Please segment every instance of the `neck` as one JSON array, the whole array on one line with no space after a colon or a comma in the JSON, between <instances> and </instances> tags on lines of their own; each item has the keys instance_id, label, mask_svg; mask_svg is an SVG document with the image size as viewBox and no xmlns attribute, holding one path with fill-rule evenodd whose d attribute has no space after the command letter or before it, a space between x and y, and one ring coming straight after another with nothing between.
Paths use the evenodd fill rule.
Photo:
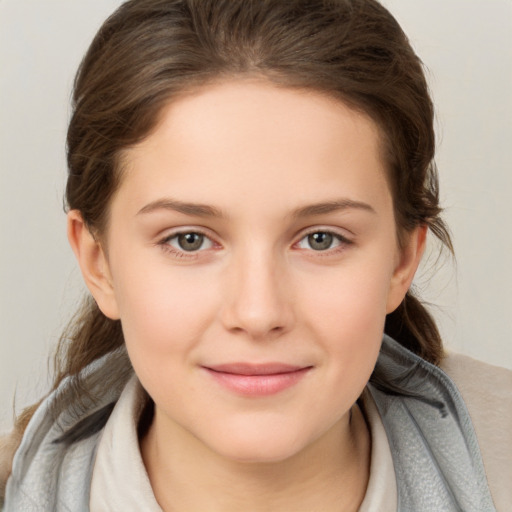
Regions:
<instances>
[{"instance_id":1,"label":"neck","mask_svg":"<svg viewBox=\"0 0 512 512\"><path fill-rule=\"evenodd\" d=\"M148 433L141 442L141 451L156 498L164 512L178 512L194 510L227 512L247 509L247 503L251 504L251 511L276 510L321 510L326 512L357 511L364 497L368 481L370 461L370 438L365 421L358 406L354 406L349 414L335 425L320 438L300 452L283 461L264 463L249 463L227 460L206 448L196 440L196 446L179 442L177 432L169 433L167 429L159 428L158 411Z\"/></svg>"}]
</instances>

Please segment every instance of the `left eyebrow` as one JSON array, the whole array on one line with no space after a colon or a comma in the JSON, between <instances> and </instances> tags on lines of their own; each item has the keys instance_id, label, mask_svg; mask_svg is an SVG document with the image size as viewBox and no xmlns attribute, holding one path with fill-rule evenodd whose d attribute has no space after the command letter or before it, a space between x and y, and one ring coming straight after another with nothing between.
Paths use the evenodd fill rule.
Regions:
<instances>
[{"instance_id":1,"label":"left eyebrow","mask_svg":"<svg viewBox=\"0 0 512 512\"><path fill-rule=\"evenodd\" d=\"M314 216L326 214L342 210L347 210L352 209L361 210L376 214L376 212L372 206L366 203L349 199L343 198L340 199L324 202L308 205L295 209L291 214L292 218L296 219L310 216Z\"/></svg>"}]
</instances>

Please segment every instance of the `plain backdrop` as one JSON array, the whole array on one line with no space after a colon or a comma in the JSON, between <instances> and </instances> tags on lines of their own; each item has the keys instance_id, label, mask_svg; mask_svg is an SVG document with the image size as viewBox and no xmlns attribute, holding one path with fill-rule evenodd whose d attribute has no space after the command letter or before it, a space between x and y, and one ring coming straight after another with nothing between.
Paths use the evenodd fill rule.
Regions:
<instances>
[{"instance_id":1,"label":"plain backdrop","mask_svg":"<svg viewBox=\"0 0 512 512\"><path fill-rule=\"evenodd\" d=\"M399 20L426 66L437 111L438 159L445 216L453 232L457 261L456 267L446 256L439 259L434 246L415 283L432 307L448 347L489 362L512 368L512 260L512 0L387 0L383 2ZM75 308L84 288L66 239L62 200L66 170L64 145L71 87L75 70L100 23L122 2L115 0L0 0L0 431L12 422L14 394L17 410L40 397L49 388L48 359L63 326Z\"/></svg>"}]
</instances>

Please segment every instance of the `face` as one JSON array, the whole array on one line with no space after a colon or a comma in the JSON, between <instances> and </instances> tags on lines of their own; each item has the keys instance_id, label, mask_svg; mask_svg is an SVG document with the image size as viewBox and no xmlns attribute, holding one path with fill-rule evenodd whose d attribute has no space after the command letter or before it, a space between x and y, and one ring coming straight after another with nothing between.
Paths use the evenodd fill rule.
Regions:
<instances>
[{"instance_id":1,"label":"face","mask_svg":"<svg viewBox=\"0 0 512 512\"><path fill-rule=\"evenodd\" d=\"M128 352L139 379L155 402L154 427L194 441L226 458L247 461L275 461L294 456L334 430L346 427L350 409L367 383L378 356L386 313L397 307L409 285L418 257L398 250L392 200L381 155L378 130L370 119L319 93L279 88L265 82L233 81L209 86L168 105L157 128L148 138L125 153L122 183L112 202L101 271L106 281L92 290L106 315L121 319Z\"/></svg>"}]
</instances>

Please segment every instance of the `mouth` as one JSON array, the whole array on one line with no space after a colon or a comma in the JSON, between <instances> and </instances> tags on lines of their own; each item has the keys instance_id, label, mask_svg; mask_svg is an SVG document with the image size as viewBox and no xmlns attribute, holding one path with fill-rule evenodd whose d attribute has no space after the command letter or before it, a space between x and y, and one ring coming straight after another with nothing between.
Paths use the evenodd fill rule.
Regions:
<instances>
[{"instance_id":1,"label":"mouth","mask_svg":"<svg viewBox=\"0 0 512 512\"><path fill-rule=\"evenodd\" d=\"M260 397L272 395L279 393L297 384L314 367L310 366L297 366L280 363L255 364L245 363L230 363L207 367L203 366L203 368L217 384L230 391L242 396L251 397Z\"/></svg>"}]
</instances>

